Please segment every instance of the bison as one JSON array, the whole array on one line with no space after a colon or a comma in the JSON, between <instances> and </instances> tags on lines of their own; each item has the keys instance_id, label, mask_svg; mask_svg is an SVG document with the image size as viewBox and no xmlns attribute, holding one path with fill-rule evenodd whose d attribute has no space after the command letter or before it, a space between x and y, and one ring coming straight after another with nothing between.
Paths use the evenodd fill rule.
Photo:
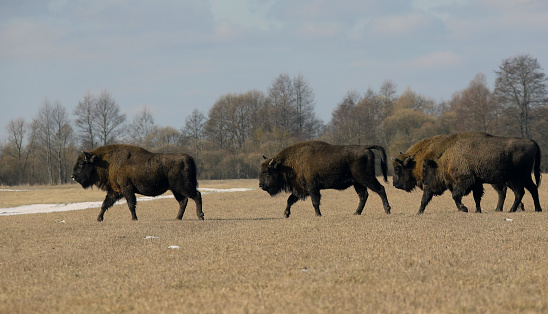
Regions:
<instances>
[{"instance_id":1,"label":"bison","mask_svg":"<svg viewBox=\"0 0 548 314\"><path fill-rule=\"evenodd\" d=\"M287 219L290 215L291 206L299 200L304 200L310 195L316 216L321 216L320 207L321 189L331 189L344 190L352 185L359 196L359 205L354 213L359 216L362 212L368 197L367 187L378 194L382 199L384 210L388 214L391 208L386 195L384 187L380 184L375 175L375 155L372 150L378 150L381 154L380 163L385 182L387 182L387 173L386 154L383 146L373 145L369 146L349 145L333 145L320 141L305 141L285 148L272 158L264 157L261 167L259 178L259 187L273 196L283 191L291 193L287 201L287 205L284 214Z\"/></svg>"},{"instance_id":2,"label":"bison","mask_svg":"<svg viewBox=\"0 0 548 314\"><path fill-rule=\"evenodd\" d=\"M97 219L99 222L103 221L105 211L112 206L118 200L124 197L128 204L133 220L137 220L136 211L136 193L148 196L156 196L162 194L168 190L171 190L180 207L177 219L181 220L185 211L189 198L193 199L196 204L197 215L200 220L204 219L201 194L197 189L196 165L192 157L186 154L168 154L152 153L137 146L120 144L103 146L88 152L83 152L78 158L73 170L72 178L86 189L94 185L107 192Z\"/></svg>"},{"instance_id":3,"label":"bison","mask_svg":"<svg viewBox=\"0 0 548 314\"><path fill-rule=\"evenodd\" d=\"M508 185L514 192L516 197L510 211L516 211L519 205L523 208L521 201L524 193L524 187L530 191L533 197L536 211L541 211L537 187L540 183L540 149L534 141L527 139L496 137L485 133L477 132L466 132L452 135L434 137L420 142L411 147L407 153L399 155L394 162L394 186L409 191L412 182L423 189L423 194L419 214L423 213L425 208L434 195L441 195L446 189L450 190L458 210L463 211L469 211L461 202L463 197L472 191L476 205L476 212L481 212L480 204L483 193L483 183L490 183L499 194L499 198L496 210L502 211ZM534 166L536 186L530 176ZM420 183L413 178L414 174L419 174ZM414 154L420 146L424 147L419 154ZM421 145L429 141L430 145Z\"/></svg>"}]
</instances>

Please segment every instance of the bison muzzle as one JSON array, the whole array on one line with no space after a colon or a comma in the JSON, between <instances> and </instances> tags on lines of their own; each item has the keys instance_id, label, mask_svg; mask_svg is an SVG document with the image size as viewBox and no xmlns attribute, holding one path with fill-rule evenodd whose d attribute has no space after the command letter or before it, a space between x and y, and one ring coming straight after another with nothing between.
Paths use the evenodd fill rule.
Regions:
<instances>
[{"instance_id":1,"label":"bison muzzle","mask_svg":"<svg viewBox=\"0 0 548 314\"><path fill-rule=\"evenodd\" d=\"M185 211L188 202L188 198L193 199L196 204L197 215L200 220L204 219L201 194L197 189L196 165L192 157L186 154L168 154L152 153L142 148L132 145L117 144L103 146L95 149L90 152L83 152L78 158L73 170L72 178L86 189L94 185L108 193L102 204L100 213L97 220L103 221L105 211L116 203L120 198L125 198L131 213L133 220L137 220L136 209L136 193L148 196L157 196L171 189L175 198L179 203L179 211L177 219L181 220Z\"/></svg>"},{"instance_id":2,"label":"bison muzzle","mask_svg":"<svg viewBox=\"0 0 548 314\"><path fill-rule=\"evenodd\" d=\"M384 188L375 177L375 155L372 150L380 151L381 157L381 167L385 182L387 182L387 173L386 154L383 147L376 145L367 146L351 145L333 145L319 141L305 141L286 148L272 158L264 158L259 177L259 187L273 196L283 191L291 193L287 201L287 205L283 215L287 218L291 215L290 209L293 204L310 196L314 207L316 216L321 216L320 207L321 189L332 189L343 190L353 186L359 197L359 205L354 213L359 216L362 212L368 197L368 188L375 192L381 197L385 213L390 213L390 206Z\"/></svg>"}]
</instances>

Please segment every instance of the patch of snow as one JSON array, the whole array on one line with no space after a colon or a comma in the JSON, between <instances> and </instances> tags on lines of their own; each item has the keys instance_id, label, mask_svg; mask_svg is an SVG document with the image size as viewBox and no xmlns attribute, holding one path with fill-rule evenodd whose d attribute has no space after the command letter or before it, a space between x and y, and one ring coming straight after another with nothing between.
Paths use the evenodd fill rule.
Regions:
<instances>
[{"instance_id":1,"label":"patch of snow","mask_svg":"<svg viewBox=\"0 0 548 314\"><path fill-rule=\"evenodd\" d=\"M85 202L65 204L34 204L8 208L0 208L0 216L42 213L60 212L96 208L100 208L102 204L102 200L98 202ZM199 188L199 190L202 194L240 192L255 190L252 188L239 188L223 189ZM145 196L137 198L137 201L150 201L159 199L174 198L174 195L160 195L162 196L151 197ZM115 203L118 204L123 204L127 202L125 200L121 200ZM15 190L19 192L23 190Z\"/></svg>"}]
</instances>

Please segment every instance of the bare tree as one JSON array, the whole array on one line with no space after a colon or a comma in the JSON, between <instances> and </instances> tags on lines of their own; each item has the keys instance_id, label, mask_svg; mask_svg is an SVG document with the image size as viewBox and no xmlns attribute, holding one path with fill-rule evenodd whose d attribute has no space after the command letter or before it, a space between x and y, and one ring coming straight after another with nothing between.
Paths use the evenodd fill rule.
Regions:
<instances>
[{"instance_id":1,"label":"bare tree","mask_svg":"<svg viewBox=\"0 0 548 314\"><path fill-rule=\"evenodd\" d=\"M37 140L40 145L45 156L44 156L47 173L47 181L51 186L54 182L53 175L53 157L52 155L54 142L54 116L53 107L50 102L46 99L41 107L40 107L37 115L33 122L36 126L37 136Z\"/></svg>"},{"instance_id":2,"label":"bare tree","mask_svg":"<svg viewBox=\"0 0 548 314\"><path fill-rule=\"evenodd\" d=\"M33 152L36 132L22 117L9 122L7 129L9 134L8 136L8 140L10 147L8 151L10 155L16 159L19 173L18 184L26 182L26 172L29 162L29 158Z\"/></svg>"},{"instance_id":3,"label":"bare tree","mask_svg":"<svg viewBox=\"0 0 548 314\"><path fill-rule=\"evenodd\" d=\"M96 100L92 93L89 90L84 97L82 101L79 101L77 106L74 111L74 115L76 116L75 125L78 133L78 137L83 147L90 150L97 146L97 137L95 133L95 128L97 118L96 111Z\"/></svg>"},{"instance_id":4,"label":"bare tree","mask_svg":"<svg viewBox=\"0 0 548 314\"><path fill-rule=\"evenodd\" d=\"M155 126L153 116L144 104L143 110L136 114L129 128L131 129L130 135L132 144L143 146L150 148L151 144L147 141L152 134L157 129Z\"/></svg>"},{"instance_id":5,"label":"bare tree","mask_svg":"<svg viewBox=\"0 0 548 314\"><path fill-rule=\"evenodd\" d=\"M497 117L498 107L491 92L487 86L486 78L483 73L478 73L470 83L467 88L454 94L450 103L451 109L456 115L456 131L472 131L491 132Z\"/></svg>"},{"instance_id":6,"label":"bare tree","mask_svg":"<svg viewBox=\"0 0 548 314\"><path fill-rule=\"evenodd\" d=\"M68 155L67 149L72 145L73 131L68 118L64 107L63 107L58 100L52 110L52 127L53 125L52 134L52 149L54 152L56 157L58 177L59 183L68 183L67 163L68 161L67 155Z\"/></svg>"},{"instance_id":7,"label":"bare tree","mask_svg":"<svg viewBox=\"0 0 548 314\"><path fill-rule=\"evenodd\" d=\"M204 137L205 129L205 122L206 118L196 107L186 119L183 131L184 136L188 137L194 150L195 158L198 159L199 157L199 153L201 150L202 141Z\"/></svg>"},{"instance_id":8,"label":"bare tree","mask_svg":"<svg viewBox=\"0 0 548 314\"><path fill-rule=\"evenodd\" d=\"M382 108L380 112L380 119L383 120L391 114L394 108L395 104L397 100L397 86L392 80L387 80L383 82L380 88L379 93L380 101L381 99Z\"/></svg>"},{"instance_id":9,"label":"bare tree","mask_svg":"<svg viewBox=\"0 0 548 314\"><path fill-rule=\"evenodd\" d=\"M332 116L329 128L334 141L343 144L351 144L357 137L357 129L355 115L354 115L356 106L360 102L362 98L356 90L352 90L347 92L347 93L343 99L332 112Z\"/></svg>"},{"instance_id":10,"label":"bare tree","mask_svg":"<svg viewBox=\"0 0 548 314\"><path fill-rule=\"evenodd\" d=\"M530 123L537 117L533 114L533 109L547 104L548 102L547 78L536 58L534 58L529 55L520 55L503 60L498 71L494 71L497 75L495 82L495 94L507 109L508 113L516 118L519 124L521 137L531 137Z\"/></svg>"},{"instance_id":11,"label":"bare tree","mask_svg":"<svg viewBox=\"0 0 548 314\"><path fill-rule=\"evenodd\" d=\"M95 111L96 121L95 127L99 142L102 146L116 142L123 131L123 125L126 119L125 114L121 114L119 106L108 91L104 90L96 101Z\"/></svg>"},{"instance_id":12,"label":"bare tree","mask_svg":"<svg viewBox=\"0 0 548 314\"><path fill-rule=\"evenodd\" d=\"M207 121L205 125L205 133L208 139L213 143L220 149L224 149L228 148L229 144L228 119L229 113L227 112L228 106L226 102L226 97L221 96L209 111L208 117Z\"/></svg>"},{"instance_id":13,"label":"bare tree","mask_svg":"<svg viewBox=\"0 0 548 314\"><path fill-rule=\"evenodd\" d=\"M292 80L288 74L281 74L273 81L271 86L268 91L268 96L272 109L270 114L272 131L277 134L281 146L284 146L286 139L294 134L294 133L298 128L295 123L297 114L295 107L295 93Z\"/></svg>"},{"instance_id":14,"label":"bare tree","mask_svg":"<svg viewBox=\"0 0 548 314\"><path fill-rule=\"evenodd\" d=\"M304 78L300 73L298 76L293 79L293 86L295 98L296 122L298 134L302 139L309 139L316 135L315 129L317 122L314 111L314 93L308 82Z\"/></svg>"}]
</instances>

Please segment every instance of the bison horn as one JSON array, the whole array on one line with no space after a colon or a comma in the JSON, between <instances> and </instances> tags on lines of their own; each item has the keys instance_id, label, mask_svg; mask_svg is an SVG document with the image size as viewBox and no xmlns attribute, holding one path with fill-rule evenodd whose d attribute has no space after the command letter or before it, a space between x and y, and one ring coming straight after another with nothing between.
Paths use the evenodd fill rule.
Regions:
<instances>
[{"instance_id":1,"label":"bison horn","mask_svg":"<svg viewBox=\"0 0 548 314\"><path fill-rule=\"evenodd\" d=\"M273 159L269 162L269 166L273 166L275 163L274 159Z\"/></svg>"}]
</instances>

